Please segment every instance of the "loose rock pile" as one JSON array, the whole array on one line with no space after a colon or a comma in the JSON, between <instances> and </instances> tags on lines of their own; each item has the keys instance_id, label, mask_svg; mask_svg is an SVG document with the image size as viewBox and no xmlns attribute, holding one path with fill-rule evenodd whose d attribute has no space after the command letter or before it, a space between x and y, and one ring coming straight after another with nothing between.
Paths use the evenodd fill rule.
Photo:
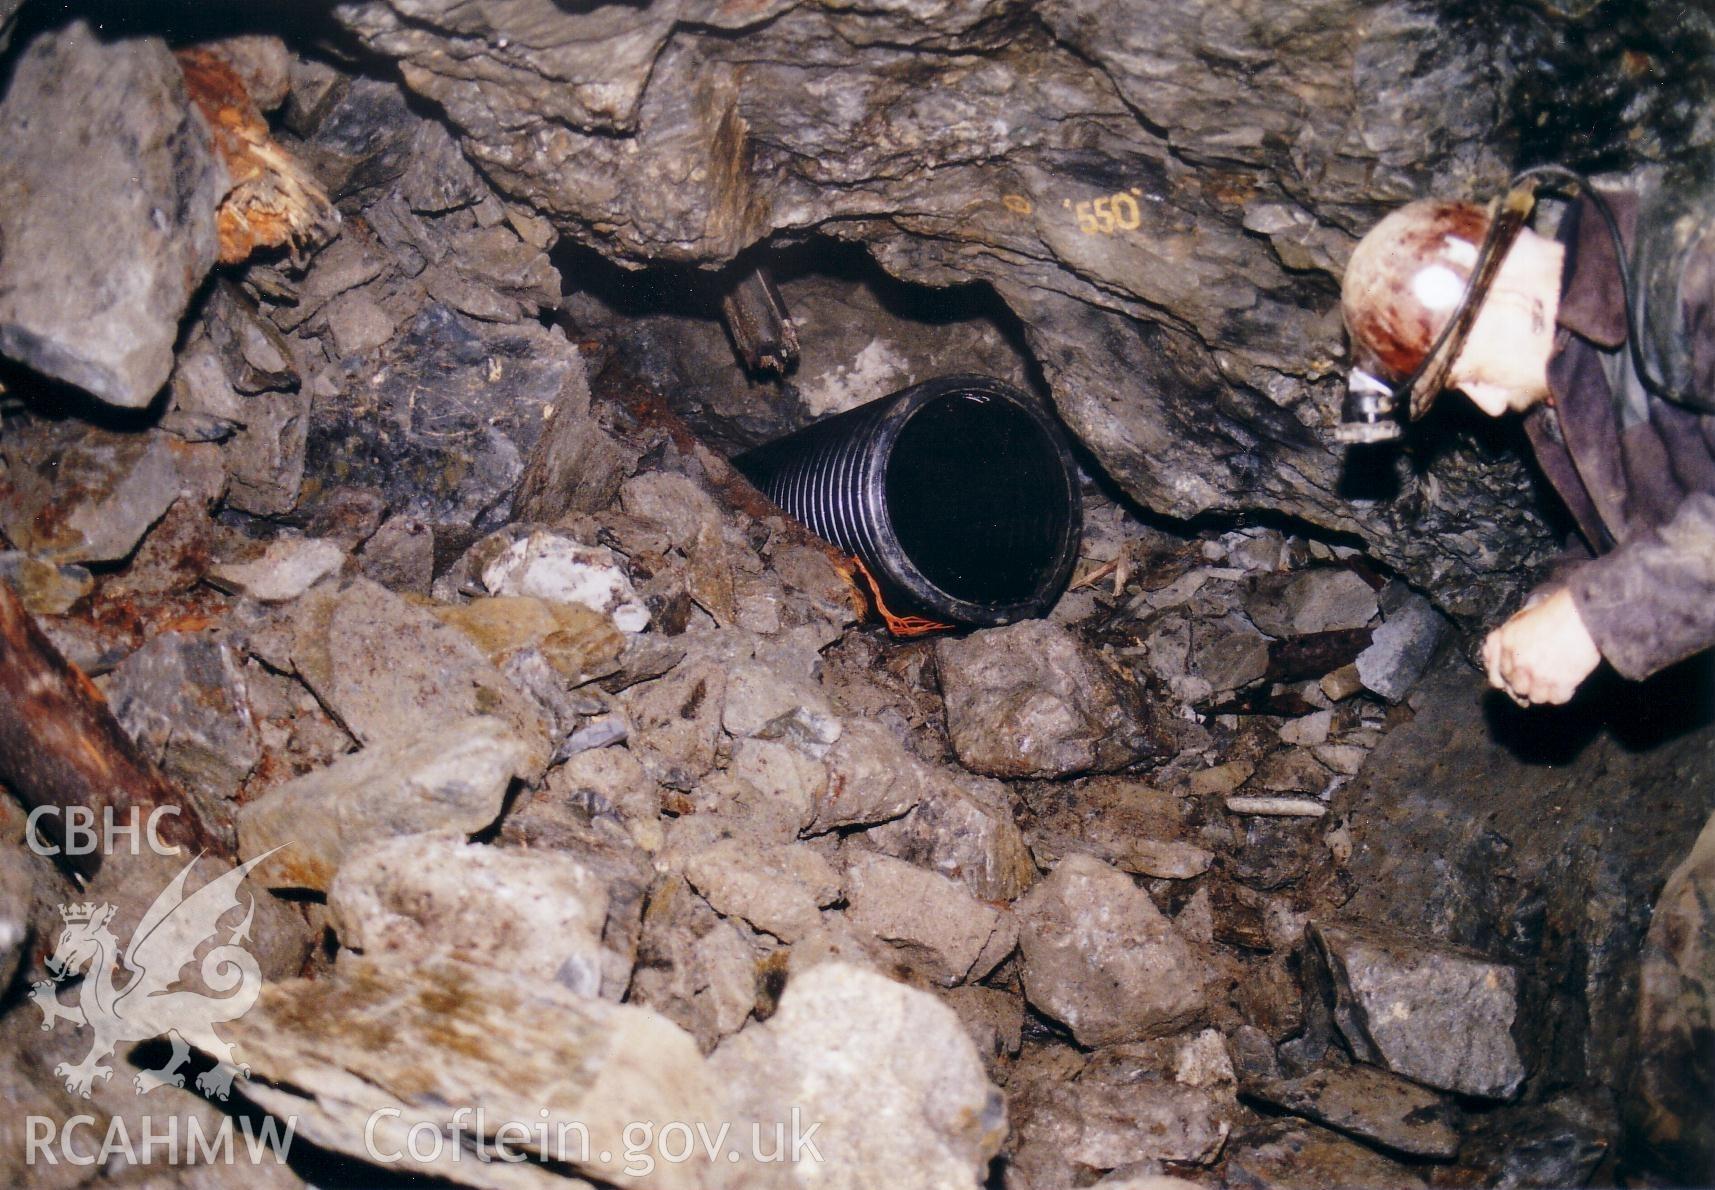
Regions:
<instances>
[{"instance_id":1,"label":"loose rock pile","mask_svg":"<svg viewBox=\"0 0 1715 1190\"><path fill-rule=\"evenodd\" d=\"M1494 1184L1510 1171L1504 1137L1541 1127L1570 1181L1608 1154L1612 1121L1571 1101L1521 1103L1532 1056L1519 1046L1523 968L1418 932L1344 921L1355 838L1344 789L1394 725L1451 628L1423 596L1352 549L1256 525L1170 532L1092 486L1080 574L1049 619L961 635L897 642L860 623L855 592L823 547L756 497L629 368L612 322L545 325L561 298L547 222L497 193L396 85L290 56L279 46L283 138L341 205L343 230L299 266L277 260L223 273L192 305L158 415L120 430L46 413L40 382L19 374L0 438L0 569L66 658L92 676L137 748L168 775L287 925L257 944L268 983L254 1009L222 1029L250 1073L232 1084L241 1100L283 1118L350 1182L375 1176L378 1151L405 1155L387 1167L477 1185L1164 1187L1174 1185ZM217 1119L218 1105L171 1084L137 1100L129 1080L154 1057L121 1051L84 1101L48 1073L79 1045L14 996L1 1019L0 1089L12 1118ZM0 869L0 970L41 980L66 880L22 845L22 811L8 799ZM733 1130L713 1159L674 1159L669 1124ZM753 1122L767 1137L812 1129L815 1157L749 1148ZM108 1179L192 1186L204 1171L153 1172L112 1163ZM1 1121L5 1180L40 1176ZM562 1125L584 1133L574 1152L541 1139ZM419 1126L443 1142L427 1157L406 1142ZM61 1167L40 1184L72 1184L96 1171ZM156 46L125 41L100 53L146 57ZM294 1171L270 1167L257 1181L299 1184ZM506 1148L523 1162L472 1160Z\"/></svg>"}]
</instances>

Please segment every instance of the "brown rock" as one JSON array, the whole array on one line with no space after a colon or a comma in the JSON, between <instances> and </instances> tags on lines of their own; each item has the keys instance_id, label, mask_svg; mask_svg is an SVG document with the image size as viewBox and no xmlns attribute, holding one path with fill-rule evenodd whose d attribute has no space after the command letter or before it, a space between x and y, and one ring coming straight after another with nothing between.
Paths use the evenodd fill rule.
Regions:
<instances>
[{"instance_id":1,"label":"brown rock","mask_svg":"<svg viewBox=\"0 0 1715 1190\"><path fill-rule=\"evenodd\" d=\"M276 887L327 889L344 860L363 844L394 836L441 830L467 835L488 826L498 817L511 781L531 771L530 749L497 719L480 717L438 727L418 739L377 744L278 787L241 807L238 819L239 853L246 859L276 851L255 873L256 878Z\"/></svg>"},{"instance_id":2,"label":"brown rock","mask_svg":"<svg viewBox=\"0 0 1715 1190\"><path fill-rule=\"evenodd\" d=\"M1066 1024L1083 1045L1101 1046L1165 1035L1196 1021L1206 1009L1203 967L1189 946L1144 892L1123 873L1085 854L1068 856L1017 905L1024 989L1032 1005Z\"/></svg>"},{"instance_id":3,"label":"brown rock","mask_svg":"<svg viewBox=\"0 0 1715 1190\"><path fill-rule=\"evenodd\" d=\"M1057 777L1122 768L1153 753L1158 747L1151 719L1137 692L1066 629L1044 619L940 640L936 653L947 710L948 731L962 764L973 771L996 777Z\"/></svg>"},{"instance_id":4,"label":"brown rock","mask_svg":"<svg viewBox=\"0 0 1715 1190\"><path fill-rule=\"evenodd\" d=\"M846 921L855 932L876 939L882 953L893 952L928 979L946 987L981 978L1012 951L1018 931L1010 913L976 900L962 884L891 857L857 850L846 851Z\"/></svg>"},{"instance_id":5,"label":"brown rock","mask_svg":"<svg viewBox=\"0 0 1715 1190\"><path fill-rule=\"evenodd\" d=\"M1363 1064L1318 1070L1299 1078L1266 1080L1245 1086L1245 1094L1269 1104L1407 1155L1447 1160L1457 1156L1461 1139L1450 1121L1453 1109L1446 1099L1416 1084L1369 1066Z\"/></svg>"}]
</instances>

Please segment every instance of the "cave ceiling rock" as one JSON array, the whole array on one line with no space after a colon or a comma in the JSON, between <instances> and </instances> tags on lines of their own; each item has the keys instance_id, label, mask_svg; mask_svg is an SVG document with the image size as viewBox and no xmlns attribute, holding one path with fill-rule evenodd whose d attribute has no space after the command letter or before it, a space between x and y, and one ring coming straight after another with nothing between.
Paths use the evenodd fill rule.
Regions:
<instances>
[{"instance_id":1,"label":"cave ceiling rock","mask_svg":"<svg viewBox=\"0 0 1715 1190\"><path fill-rule=\"evenodd\" d=\"M547 0L359 0L336 11L367 46L397 61L406 85L442 106L468 154L504 192L548 215L566 235L626 265L724 262L773 235L827 234L864 243L888 272L923 285L987 281L1020 319L1062 414L1108 472L1142 504L1177 517L1265 508L1365 539L1374 553L1460 613L1491 608L1550 547L1542 521L1518 502L1525 475L1513 460L1460 449L1441 452L1425 477L1402 463L1388 498L1354 502L1329 432L1338 398L1337 274L1358 232L1388 204L1437 186L1466 191L1506 173L1496 135L1507 68L1495 46L1424 0L1186 0L1168 4L986 0L659 0L651 4L560 7ZM1454 501L1477 494L1506 500L1498 514L1479 518Z\"/></svg>"}]
</instances>

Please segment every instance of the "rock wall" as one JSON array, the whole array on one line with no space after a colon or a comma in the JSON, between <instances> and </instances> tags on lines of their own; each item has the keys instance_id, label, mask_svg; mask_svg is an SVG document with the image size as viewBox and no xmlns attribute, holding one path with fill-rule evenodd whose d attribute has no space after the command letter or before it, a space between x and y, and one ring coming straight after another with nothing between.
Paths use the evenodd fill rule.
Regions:
<instances>
[{"instance_id":1,"label":"rock wall","mask_svg":"<svg viewBox=\"0 0 1715 1190\"><path fill-rule=\"evenodd\" d=\"M340 7L338 16L365 45L395 61L407 86L444 109L469 155L501 190L542 210L569 236L624 264L724 262L760 241L813 234L863 242L890 273L929 285L987 281L1020 319L1064 418L1132 497L1173 517L1263 509L1364 538L1376 555L1465 615L1490 611L1551 545L1516 461L1448 424L1420 454L1349 461L1331 442L1342 354L1336 280L1355 237L1385 206L1430 190L1475 194L1498 184L1519 152L1577 151L1580 163L1623 165L1715 136L1695 97L1709 93L1710 18L1687 9L1649 16L1622 4L1560 4L1524 13L1418 0L1185 0L1180 4L907 0L860 6L837 0L685 0L573 10L545 0L374 0ZM1564 133L1576 112L1577 139L1544 144L1548 123Z\"/></svg>"}]
</instances>

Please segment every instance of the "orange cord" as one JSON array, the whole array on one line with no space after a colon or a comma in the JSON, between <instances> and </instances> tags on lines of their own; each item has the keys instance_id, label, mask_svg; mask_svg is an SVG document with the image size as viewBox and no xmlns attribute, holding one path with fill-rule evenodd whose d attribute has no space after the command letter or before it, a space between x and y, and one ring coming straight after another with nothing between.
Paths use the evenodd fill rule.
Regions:
<instances>
[{"instance_id":1,"label":"orange cord","mask_svg":"<svg viewBox=\"0 0 1715 1190\"><path fill-rule=\"evenodd\" d=\"M951 629L956 626L917 616L897 616L886 606L879 585L863 561L854 555L846 559L851 569L846 572L846 578L856 586L852 571L861 576L867 586L871 603L890 633L896 637L909 638Z\"/></svg>"}]
</instances>

